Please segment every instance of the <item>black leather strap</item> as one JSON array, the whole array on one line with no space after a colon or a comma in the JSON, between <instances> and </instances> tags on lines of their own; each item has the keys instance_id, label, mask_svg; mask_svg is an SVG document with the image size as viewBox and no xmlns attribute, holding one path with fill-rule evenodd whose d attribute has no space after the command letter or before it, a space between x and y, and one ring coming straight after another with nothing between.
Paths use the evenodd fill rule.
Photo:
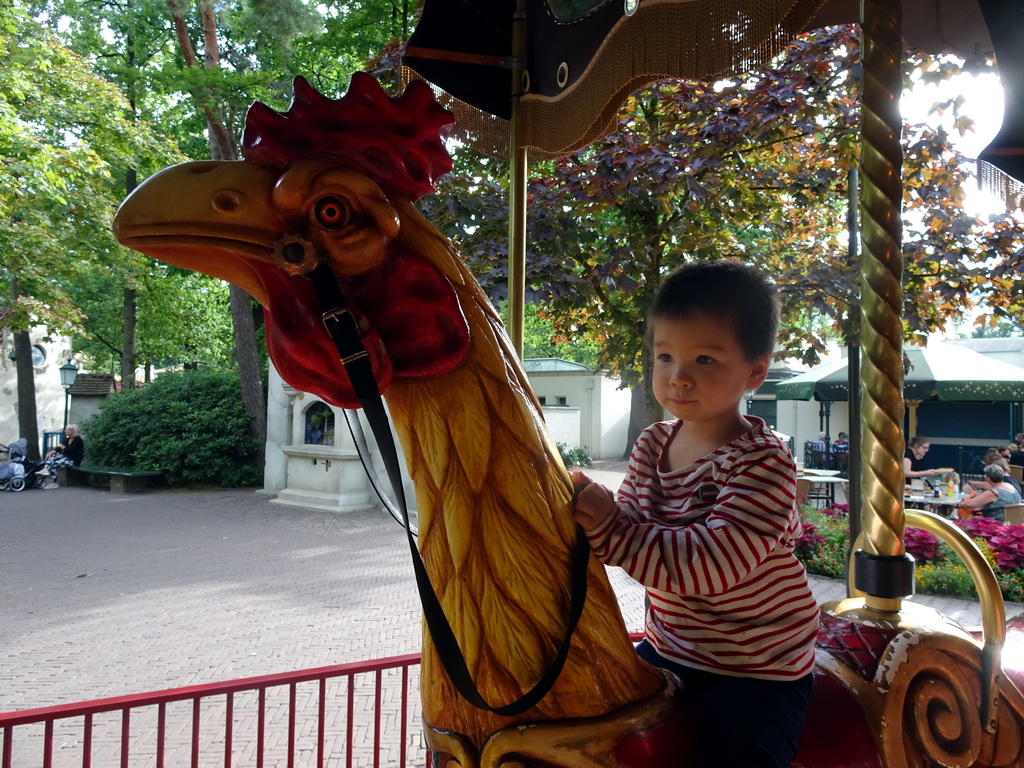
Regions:
<instances>
[{"instance_id":1,"label":"black leather strap","mask_svg":"<svg viewBox=\"0 0 1024 768\"><path fill-rule=\"evenodd\" d=\"M394 519L414 536L418 536L418 528L409 522L408 511L403 517L403 512L391 499L384 487L379 474L373 465L370 448L358 417L358 409L343 409L342 412L354 442L355 447L370 483L376 494L385 508Z\"/></svg>"},{"instance_id":2,"label":"black leather strap","mask_svg":"<svg viewBox=\"0 0 1024 768\"><path fill-rule=\"evenodd\" d=\"M338 351L353 388L377 442L397 503L392 503L383 492L375 472L369 472L372 485L386 507L394 514L397 508L406 531L412 556L414 572L426 622L442 665L457 690L468 702L481 709L505 716L518 715L536 705L549 691L559 676L571 646L571 640L585 605L587 592L587 568L591 550L583 530L577 526L569 612L565 637L548 670L533 687L518 699L505 705L493 706L486 702L475 685L453 631L433 588L413 537L402 481L400 465L389 422L355 319L348 309L332 272L324 262L309 274L322 309L324 324ZM368 454L364 456L365 440L355 437L364 467L373 470ZM351 429L352 420L346 417Z\"/></svg>"}]
</instances>

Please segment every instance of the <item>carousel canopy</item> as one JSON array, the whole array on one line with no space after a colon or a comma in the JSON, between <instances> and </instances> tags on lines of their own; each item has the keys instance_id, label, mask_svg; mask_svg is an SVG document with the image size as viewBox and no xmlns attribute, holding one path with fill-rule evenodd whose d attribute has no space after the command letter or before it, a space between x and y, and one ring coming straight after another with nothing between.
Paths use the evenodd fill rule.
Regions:
<instances>
[{"instance_id":1,"label":"carousel canopy","mask_svg":"<svg viewBox=\"0 0 1024 768\"><path fill-rule=\"evenodd\" d=\"M442 103L456 114L458 138L495 157L508 156L513 95L520 95L519 141L535 158L555 156L573 151L610 132L620 105L642 85L663 78L709 79L742 72L770 60L801 32L829 25L855 23L859 18L859 0L514 0L424 0L422 14L404 55L407 77L422 77L440 89ZM1021 149L1024 138L1024 102L1019 93L1024 67L1024 4L1017 0L902 0L902 34L907 46L933 53L954 53L971 62L994 53L1006 96L1006 118L999 136L982 156L990 186L1011 185L1016 191L1024 177ZM520 62L525 73L513 83L513 62Z\"/></svg>"}]
</instances>

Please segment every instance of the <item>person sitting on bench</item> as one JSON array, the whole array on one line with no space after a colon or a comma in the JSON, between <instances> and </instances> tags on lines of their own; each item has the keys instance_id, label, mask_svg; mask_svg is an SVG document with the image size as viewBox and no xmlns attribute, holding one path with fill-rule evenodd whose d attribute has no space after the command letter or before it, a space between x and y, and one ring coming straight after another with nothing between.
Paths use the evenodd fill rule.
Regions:
<instances>
[{"instance_id":1,"label":"person sitting on bench","mask_svg":"<svg viewBox=\"0 0 1024 768\"><path fill-rule=\"evenodd\" d=\"M64 428L65 440L54 449L48 452L44 458L44 467L37 474L47 476L55 476L58 469L62 467L79 465L82 461L84 456L84 442L78 431L77 425L69 424Z\"/></svg>"}]
</instances>

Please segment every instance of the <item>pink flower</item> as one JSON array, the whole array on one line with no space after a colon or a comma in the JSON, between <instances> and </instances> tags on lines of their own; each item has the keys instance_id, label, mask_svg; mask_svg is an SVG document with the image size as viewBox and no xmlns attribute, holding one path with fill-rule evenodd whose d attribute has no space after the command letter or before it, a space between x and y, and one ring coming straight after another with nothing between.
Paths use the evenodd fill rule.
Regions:
<instances>
[{"instance_id":1,"label":"pink flower","mask_svg":"<svg viewBox=\"0 0 1024 768\"><path fill-rule=\"evenodd\" d=\"M1001 571L1010 572L1024 568L1024 527L1016 525L1007 525L988 517L976 516L957 523L970 537L983 539L993 551L996 563Z\"/></svg>"},{"instance_id":2,"label":"pink flower","mask_svg":"<svg viewBox=\"0 0 1024 768\"><path fill-rule=\"evenodd\" d=\"M907 527L904 533L904 545L907 552L920 562L927 562L935 559L939 553L939 539L932 534L919 528Z\"/></svg>"},{"instance_id":3,"label":"pink flower","mask_svg":"<svg viewBox=\"0 0 1024 768\"><path fill-rule=\"evenodd\" d=\"M1016 525L1005 525L988 540L995 554L997 564L1004 571L1012 571L1024 567L1024 528Z\"/></svg>"},{"instance_id":4,"label":"pink flower","mask_svg":"<svg viewBox=\"0 0 1024 768\"><path fill-rule=\"evenodd\" d=\"M978 515L964 520L957 521L957 524L972 538L983 538L987 543L992 536L997 535L1004 525L998 521L991 518Z\"/></svg>"}]
</instances>

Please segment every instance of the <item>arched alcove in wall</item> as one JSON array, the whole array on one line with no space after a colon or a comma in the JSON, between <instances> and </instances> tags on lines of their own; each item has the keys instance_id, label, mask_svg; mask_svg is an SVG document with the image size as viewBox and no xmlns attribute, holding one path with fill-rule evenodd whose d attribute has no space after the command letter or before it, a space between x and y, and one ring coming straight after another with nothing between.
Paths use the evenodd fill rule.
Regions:
<instances>
[{"instance_id":1,"label":"arched alcove in wall","mask_svg":"<svg viewBox=\"0 0 1024 768\"><path fill-rule=\"evenodd\" d=\"M331 446L335 445L335 416L331 407L320 401L311 404L304 412L304 443L310 445L318 445Z\"/></svg>"}]
</instances>

